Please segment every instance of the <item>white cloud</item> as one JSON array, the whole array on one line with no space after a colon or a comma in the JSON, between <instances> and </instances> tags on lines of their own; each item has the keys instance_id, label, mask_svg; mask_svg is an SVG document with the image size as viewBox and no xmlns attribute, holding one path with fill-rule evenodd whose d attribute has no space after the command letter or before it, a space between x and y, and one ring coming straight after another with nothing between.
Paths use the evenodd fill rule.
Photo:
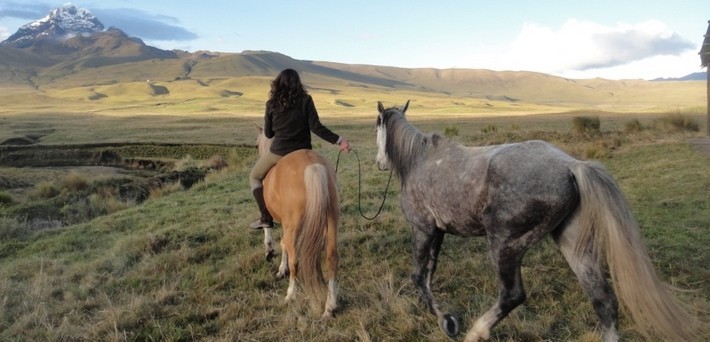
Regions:
<instances>
[{"instance_id":1,"label":"white cloud","mask_svg":"<svg viewBox=\"0 0 710 342\"><path fill-rule=\"evenodd\" d=\"M101 22L107 27L117 27L130 35L135 36L144 40L175 41L191 41L200 37L196 34L180 26L179 21L175 18L169 16L154 14L140 10L134 9L121 8L119 9L95 9L91 11L95 16L101 18Z\"/></svg>"},{"instance_id":2,"label":"white cloud","mask_svg":"<svg viewBox=\"0 0 710 342\"><path fill-rule=\"evenodd\" d=\"M640 73L644 67L658 72L665 67L663 63L680 56L695 48L695 44L681 37L672 31L661 21L651 20L637 24L618 24L612 27L586 21L570 19L557 30L534 23L526 23L516 38L509 46L505 58L497 63L501 66L506 65L506 69L530 70L560 75L565 74L585 75L585 71L594 72L604 68L609 76L615 74L609 70L623 71L625 66Z\"/></svg>"},{"instance_id":3,"label":"white cloud","mask_svg":"<svg viewBox=\"0 0 710 342\"><path fill-rule=\"evenodd\" d=\"M690 51L678 56L674 56L662 55L631 62L621 65L595 69L585 70L570 70L556 74L559 76L570 78L589 78L598 77L612 79L645 79L668 78L676 78L697 72L702 72L703 70L700 66L700 61L699 57L695 51Z\"/></svg>"},{"instance_id":4,"label":"white cloud","mask_svg":"<svg viewBox=\"0 0 710 342\"><path fill-rule=\"evenodd\" d=\"M3 41L8 38L11 34L7 28L5 27L0 26L0 41Z\"/></svg>"}]
</instances>

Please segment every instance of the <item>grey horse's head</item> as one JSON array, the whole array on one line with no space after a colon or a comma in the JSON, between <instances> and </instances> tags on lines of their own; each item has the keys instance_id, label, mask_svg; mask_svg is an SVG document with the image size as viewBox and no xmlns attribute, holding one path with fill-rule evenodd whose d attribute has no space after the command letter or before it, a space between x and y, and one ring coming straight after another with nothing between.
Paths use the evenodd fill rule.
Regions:
<instances>
[{"instance_id":1,"label":"grey horse's head","mask_svg":"<svg viewBox=\"0 0 710 342\"><path fill-rule=\"evenodd\" d=\"M390 161L388 157L386 149L387 141L387 129L386 125L389 120L388 119L391 115L397 113L404 116L409 104L409 99L405 104L399 107L394 107L387 109L385 109L381 102L378 101L378 116L376 124L376 138L378 150L376 157L376 163L379 170L389 170L390 166Z\"/></svg>"}]
</instances>

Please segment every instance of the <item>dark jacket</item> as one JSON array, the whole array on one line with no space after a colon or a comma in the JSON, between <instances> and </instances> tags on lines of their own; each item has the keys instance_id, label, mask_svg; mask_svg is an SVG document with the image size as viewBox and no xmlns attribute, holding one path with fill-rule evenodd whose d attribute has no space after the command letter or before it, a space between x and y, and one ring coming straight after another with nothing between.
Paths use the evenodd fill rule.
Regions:
<instances>
[{"instance_id":1,"label":"dark jacket","mask_svg":"<svg viewBox=\"0 0 710 342\"><path fill-rule=\"evenodd\" d=\"M264 132L267 138L273 138L272 144L270 150L272 153L283 156L291 152L301 149L312 149L311 138L311 132L328 142L334 144L339 140L339 136L331 131L321 123L312 98L310 95L306 95L298 105L281 113L267 102L266 106Z\"/></svg>"}]
</instances>

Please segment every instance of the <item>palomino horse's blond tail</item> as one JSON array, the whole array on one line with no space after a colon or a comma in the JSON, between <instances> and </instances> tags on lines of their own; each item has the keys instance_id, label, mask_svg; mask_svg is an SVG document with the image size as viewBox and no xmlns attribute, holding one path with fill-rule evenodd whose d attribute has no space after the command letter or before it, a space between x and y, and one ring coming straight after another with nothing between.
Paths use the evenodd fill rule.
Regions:
<instances>
[{"instance_id":1,"label":"palomino horse's blond tail","mask_svg":"<svg viewBox=\"0 0 710 342\"><path fill-rule=\"evenodd\" d=\"M584 162L572 169L577 181L580 195L581 215L581 232L576 248L576 253L581 253L585 247L592 246L594 253L600 261L605 261L608 266L615 292L633 320L647 338L653 339L649 333L654 331L672 340L685 341L700 341L703 328L697 318L685 311L679 301L669 291L669 286L659 280L642 240L639 227L622 193L609 173L598 163Z\"/></svg>"},{"instance_id":2,"label":"palomino horse's blond tail","mask_svg":"<svg viewBox=\"0 0 710 342\"><path fill-rule=\"evenodd\" d=\"M296 246L299 273L304 291L311 299L312 306L322 302L325 291L325 284L321 267L323 251L327 248L329 249L328 258L337 258L336 224L339 218L338 193L334 183L335 175L332 167L317 163L305 167L304 178L307 194L306 210L301 223ZM328 267L328 280L333 282L335 275L335 267L337 267L337 260L326 260Z\"/></svg>"}]
</instances>

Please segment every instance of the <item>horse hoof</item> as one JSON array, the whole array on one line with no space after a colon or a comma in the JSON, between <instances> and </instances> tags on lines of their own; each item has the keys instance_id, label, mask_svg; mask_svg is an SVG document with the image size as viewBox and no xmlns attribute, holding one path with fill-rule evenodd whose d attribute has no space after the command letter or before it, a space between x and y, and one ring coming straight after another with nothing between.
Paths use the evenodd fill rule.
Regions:
<instances>
[{"instance_id":1,"label":"horse hoof","mask_svg":"<svg viewBox=\"0 0 710 342\"><path fill-rule=\"evenodd\" d=\"M271 262L275 256L275 254L274 250L268 250L266 254L266 260L267 262Z\"/></svg>"},{"instance_id":2,"label":"horse hoof","mask_svg":"<svg viewBox=\"0 0 710 342\"><path fill-rule=\"evenodd\" d=\"M439 318L439 325L443 332L444 331L449 338L452 338L458 335L459 331L459 326L456 318L449 314L445 314L440 320Z\"/></svg>"}]
</instances>

